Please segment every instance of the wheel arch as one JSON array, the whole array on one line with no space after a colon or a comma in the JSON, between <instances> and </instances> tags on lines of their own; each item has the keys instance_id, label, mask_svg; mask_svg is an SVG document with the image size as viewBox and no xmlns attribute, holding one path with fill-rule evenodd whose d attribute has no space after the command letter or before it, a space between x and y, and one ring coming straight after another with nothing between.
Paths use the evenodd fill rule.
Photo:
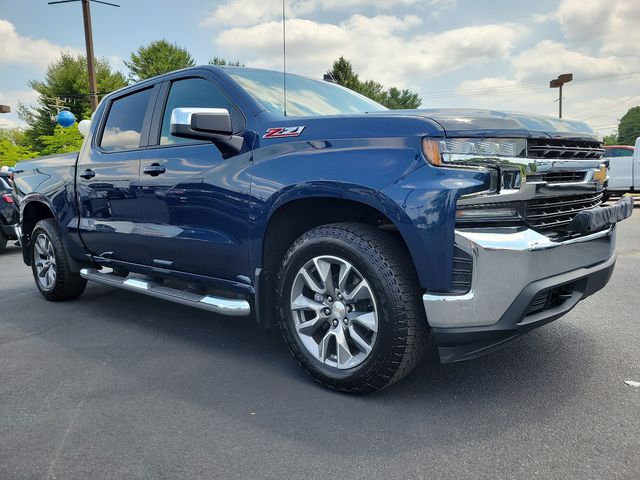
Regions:
<instances>
[{"instance_id":1,"label":"wheel arch","mask_svg":"<svg viewBox=\"0 0 640 480\"><path fill-rule=\"evenodd\" d=\"M396 204L380 193L363 191L361 198L348 198L344 196L332 196L324 194L311 195L307 193L304 198L289 196L274 203L263 231L257 238L262 238L256 272L256 309L260 323L268 326L274 323L273 313L275 306L273 302L275 291L277 273L282 260L290 246L306 231L322 225L345 222L355 222L371 225L395 235L410 255L413 248L418 248L419 238L414 238L410 233L412 224L405 212Z\"/></svg>"},{"instance_id":2,"label":"wheel arch","mask_svg":"<svg viewBox=\"0 0 640 480\"><path fill-rule=\"evenodd\" d=\"M21 220L21 239L23 258L25 265L31 265L31 260L28 253L31 240L31 235L36 224L41 220L48 218L55 218L52 207L40 197L25 201L22 205L20 218Z\"/></svg>"}]
</instances>

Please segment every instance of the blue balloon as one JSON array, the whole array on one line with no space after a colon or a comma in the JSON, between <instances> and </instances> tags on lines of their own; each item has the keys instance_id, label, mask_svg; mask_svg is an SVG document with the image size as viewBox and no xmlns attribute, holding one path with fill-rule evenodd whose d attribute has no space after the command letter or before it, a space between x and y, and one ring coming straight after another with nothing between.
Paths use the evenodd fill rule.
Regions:
<instances>
[{"instance_id":1,"label":"blue balloon","mask_svg":"<svg viewBox=\"0 0 640 480\"><path fill-rule=\"evenodd\" d=\"M70 111L66 110L61 110L56 117L56 122L64 128L68 128L74 124L76 120L74 116Z\"/></svg>"}]
</instances>

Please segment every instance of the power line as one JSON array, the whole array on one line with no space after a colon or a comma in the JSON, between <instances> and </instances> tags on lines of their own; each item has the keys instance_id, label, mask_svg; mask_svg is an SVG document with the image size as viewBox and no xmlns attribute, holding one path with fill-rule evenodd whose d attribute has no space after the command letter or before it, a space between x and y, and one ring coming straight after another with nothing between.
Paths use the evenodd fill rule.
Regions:
<instances>
[{"instance_id":1,"label":"power line","mask_svg":"<svg viewBox=\"0 0 640 480\"><path fill-rule=\"evenodd\" d=\"M587 113L584 119L586 120L590 120L598 118L605 116L612 112L604 110L609 110L613 108L617 108L627 103L635 98L640 97L640 93L637 93L621 101L617 101L605 106L591 112L591 114Z\"/></svg>"},{"instance_id":2,"label":"power line","mask_svg":"<svg viewBox=\"0 0 640 480\"><path fill-rule=\"evenodd\" d=\"M487 94L498 92L499 93L510 93L525 90L548 89L548 82L541 83L518 83L509 85L479 88L444 90L428 92L423 92L419 95L423 97L430 97L437 96L444 97L467 96L471 96ZM579 84L597 83L604 81L614 81L627 79L640 76L640 72L631 73L631 74L603 76L580 80L574 80L574 83Z\"/></svg>"}]
</instances>

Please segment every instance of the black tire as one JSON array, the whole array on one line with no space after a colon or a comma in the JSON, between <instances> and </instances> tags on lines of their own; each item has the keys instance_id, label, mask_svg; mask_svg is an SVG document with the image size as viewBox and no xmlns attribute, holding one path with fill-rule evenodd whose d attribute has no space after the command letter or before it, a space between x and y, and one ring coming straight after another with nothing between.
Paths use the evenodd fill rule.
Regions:
<instances>
[{"instance_id":1,"label":"black tire","mask_svg":"<svg viewBox=\"0 0 640 480\"><path fill-rule=\"evenodd\" d=\"M86 287L87 281L81 277L78 273L71 271L69 266L60 234L57 226L54 220L50 219L44 219L37 223L31 235L31 241L29 246L32 271L36 285L43 296L50 301L61 301L75 298L82 294ZM50 287L44 286L39 279L36 263L40 257L36 250L36 243L41 235L45 236L51 244L55 260L55 279Z\"/></svg>"},{"instance_id":2,"label":"black tire","mask_svg":"<svg viewBox=\"0 0 640 480\"><path fill-rule=\"evenodd\" d=\"M5 246L6 247L8 240L5 236L1 230L0 232L0 251L4 250Z\"/></svg>"},{"instance_id":3,"label":"black tire","mask_svg":"<svg viewBox=\"0 0 640 480\"><path fill-rule=\"evenodd\" d=\"M429 329L422 305L419 285L412 261L407 251L394 234L382 231L367 225L355 223L342 223L317 227L303 234L290 248L284 257L278 277L277 294L281 330L293 356L304 371L323 386L343 392L366 394L386 387L406 376L419 362L426 348L429 337ZM294 315L291 309L291 297L295 279L302 267L313 258L323 256L334 256L347 260L365 277L370 286L378 309L378 332L371 351L362 363L352 368L342 369L325 364L311 354L303 344L296 329Z\"/></svg>"}]
</instances>

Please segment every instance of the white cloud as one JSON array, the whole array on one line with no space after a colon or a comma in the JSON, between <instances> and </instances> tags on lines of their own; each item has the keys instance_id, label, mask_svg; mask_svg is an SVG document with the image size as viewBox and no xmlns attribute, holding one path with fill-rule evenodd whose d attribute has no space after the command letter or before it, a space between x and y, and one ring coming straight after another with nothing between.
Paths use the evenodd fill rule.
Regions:
<instances>
[{"instance_id":1,"label":"white cloud","mask_svg":"<svg viewBox=\"0 0 640 480\"><path fill-rule=\"evenodd\" d=\"M568 45L550 40L543 40L531 48L521 52L512 59L512 66L515 77L520 81L541 80L551 80L550 76L568 72L574 73L574 78L582 80L592 78L621 75L636 72L638 68L637 60L630 62L616 56L599 56L572 49Z\"/></svg>"},{"instance_id":2,"label":"white cloud","mask_svg":"<svg viewBox=\"0 0 640 480\"><path fill-rule=\"evenodd\" d=\"M1 117L0 118L0 129L10 129L17 128L18 124L12 120Z\"/></svg>"},{"instance_id":3,"label":"white cloud","mask_svg":"<svg viewBox=\"0 0 640 480\"><path fill-rule=\"evenodd\" d=\"M0 19L0 65L4 64L8 64L32 66L43 69L50 63L58 58L63 51L74 53L80 53L79 50L69 47L64 47L53 43L45 39L36 39L29 37L20 35L13 24L6 20Z\"/></svg>"},{"instance_id":4,"label":"white cloud","mask_svg":"<svg viewBox=\"0 0 640 480\"><path fill-rule=\"evenodd\" d=\"M282 15L282 0L230 0L216 7L199 25L206 27L213 27L221 25L240 26L250 26L276 19L280 19ZM286 5L287 11L287 18L294 18L320 11L351 9L361 7L374 10L392 10L401 5L415 5L419 4L429 7L434 14L444 9L451 8L457 0L397 0L393 1L349 0L289 0Z\"/></svg>"},{"instance_id":5,"label":"white cloud","mask_svg":"<svg viewBox=\"0 0 640 480\"><path fill-rule=\"evenodd\" d=\"M568 41L577 46L599 44L601 53L611 55L626 56L640 53L640 31L637 27L640 22L640 2L636 0L563 0L556 11L537 19L543 21L557 21Z\"/></svg>"},{"instance_id":6,"label":"white cloud","mask_svg":"<svg viewBox=\"0 0 640 480\"><path fill-rule=\"evenodd\" d=\"M35 90L29 89L17 90L0 92L0 104L11 106L11 113L5 114L0 114L0 128L12 128L18 126L24 126L24 122L19 119L17 112L18 104L30 105L35 103L38 97L38 93Z\"/></svg>"},{"instance_id":7,"label":"white cloud","mask_svg":"<svg viewBox=\"0 0 640 480\"><path fill-rule=\"evenodd\" d=\"M425 78L436 76L446 72L508 56L517 40L526 33L526 28L513 24L499 24L464 27L439 33L422 33L407 37L407 31L422 24L422 19L413 15L399 17L384 15L369 17L361 15L354 15L340 24L322 23L305 19L291 19L287 25L287 63L297 72L319 76L341 55L351 60L363 79L373 78L387 85L409 86L423 84ZM244 59L248 66L271 68L279 68L281 64L282 39L280 22L272 21L248 27L237 27L222 31L215 38L216 44L230 56Z\"/></svg>"}]
</instances>

